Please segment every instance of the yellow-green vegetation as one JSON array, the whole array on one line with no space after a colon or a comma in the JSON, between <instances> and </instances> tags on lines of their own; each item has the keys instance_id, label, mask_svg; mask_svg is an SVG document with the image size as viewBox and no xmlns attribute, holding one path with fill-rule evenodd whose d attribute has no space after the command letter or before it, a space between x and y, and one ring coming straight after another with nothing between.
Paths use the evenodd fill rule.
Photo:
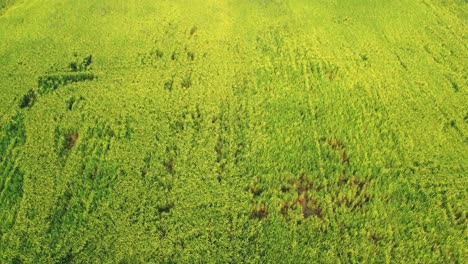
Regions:
<instances>
[{"instance_id":1,"label":"yellow-green vegetation","mask_svg":"<svg viewBox=\"0 0 468 264\"><path fill-rule=\"evenodd\" d=\"M467 258L467 167L468 163L467 24L467 0L353 0L341 1L319 0L193 0L81 1L61 0L0 0L0 263L404 263L464 263Z\"/></svg>"}]
</instances>

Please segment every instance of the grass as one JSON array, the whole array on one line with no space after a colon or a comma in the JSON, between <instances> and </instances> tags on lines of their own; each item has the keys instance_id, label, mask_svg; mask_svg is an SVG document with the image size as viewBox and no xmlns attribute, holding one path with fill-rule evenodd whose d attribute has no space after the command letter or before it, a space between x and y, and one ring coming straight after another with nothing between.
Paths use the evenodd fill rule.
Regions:
<instances>
[{"instance_id":1,"label":"grass","mask_svg":"<svg viewBox=\"0 0 468 264\"><path fill-rule=\"evenodd\" d=\"M466 1L303 1L138 1L24 1L0 1L0 214L0 263L425 263L464 263L467 245L467 92Z\"/></svg>"}]
</instances>

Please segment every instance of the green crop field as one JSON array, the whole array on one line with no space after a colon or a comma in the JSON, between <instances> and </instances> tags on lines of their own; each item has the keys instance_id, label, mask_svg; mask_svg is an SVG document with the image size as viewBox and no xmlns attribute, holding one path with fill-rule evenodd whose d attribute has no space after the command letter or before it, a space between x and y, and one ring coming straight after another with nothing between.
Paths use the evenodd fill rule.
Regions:
<instances>
[{"instance_id":1,"label":"green crop field","mask_svg":"<svg viewBox=\"0 0 468 264\"><path fill-rule=\"evenodd\" d=\"M468 256L468 71L468 1L462 0L137 0L0 0L0 263L404 263L466 263Z\"/></svg>"}]
</instances>

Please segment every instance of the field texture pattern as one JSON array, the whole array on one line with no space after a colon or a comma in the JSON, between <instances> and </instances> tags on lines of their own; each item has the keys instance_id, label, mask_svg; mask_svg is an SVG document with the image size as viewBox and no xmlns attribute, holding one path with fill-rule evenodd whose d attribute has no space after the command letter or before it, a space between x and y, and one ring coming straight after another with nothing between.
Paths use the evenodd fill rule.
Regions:
<instances>
[{"instance_id":1,"label":"field texture pattern","mask_svg":"<svg viewBox=\"0 0 468 264\"><path fill-rule=\"evenodd\" d=\"M0 0L0 263L465 263L468 258L468 177L467 30L468 6L466 0L184 0L79 0Z\"/></svg>"}]
</instances>

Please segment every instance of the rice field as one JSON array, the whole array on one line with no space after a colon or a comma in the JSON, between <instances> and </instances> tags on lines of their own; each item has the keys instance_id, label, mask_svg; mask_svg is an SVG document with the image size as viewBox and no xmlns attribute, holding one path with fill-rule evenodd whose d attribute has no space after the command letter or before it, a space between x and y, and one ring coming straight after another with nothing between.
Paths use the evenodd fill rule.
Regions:
<instances>
[{"instance_id":1,"label":"rice field","mask_svg":"<svg viewBox=\"0 0 468 264\"><path fill-rule=\"evenodd\" d=\"M468 256L468 178L467 29L468 8L466 0L350 0L346 1L266 0L157 0L115 1L0 0L0 263L465 263Z\"/></svg>"}]
</instances>

